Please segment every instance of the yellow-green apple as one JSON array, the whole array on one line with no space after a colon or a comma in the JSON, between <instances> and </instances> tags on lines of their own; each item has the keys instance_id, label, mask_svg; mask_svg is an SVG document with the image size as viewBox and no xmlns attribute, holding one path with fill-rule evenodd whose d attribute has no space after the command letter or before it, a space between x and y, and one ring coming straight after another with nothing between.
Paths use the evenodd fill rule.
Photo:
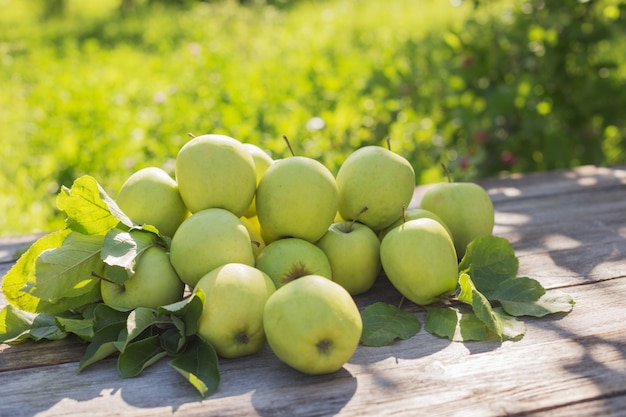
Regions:
<instances>
[{"instance_id":1,"label":"yellow-green apple","mask_svg":"<svg viewBox=\"0 0 626 417\"><path fill-rule=\"evenodd\" d=\"M378 235L381 241L387 233L394 228L400 225L406 221L421 218L430 218L439 222L443 225L451 236L452 236L451 232L441 218L435 214L427 210L420 208L411 208L406 210L403 216L397 220L391 225L384 229L380 231Z\"/></svg>"},{"instance_id":2,"label":"yellow-green apple","mask_svg":"<svg viewBox=\"0 0 626 417\"><path fill-rule=\"evenodd\" d=\"M294 237L304 239L311 242L317 241L326 231L336 215L338 202L338 191L334 176L323 164L311 158L300 156L293 156L275 161L264 173L257 188L256 199L257 214L266 242L285 237Z\"/></svg>"},{"instance_id":3,"label":"yellow-green apple","mask_svg":"<svg viewBox=\"0 0 626 417\"><path fill-rule=\"evenodd\" d=\"M266 245L260 230L258 226L258 222L255 222L256 216L248 218L243 215L240 220L247 230L249 234L252 244L252 249L256 259L259 255Z\"/></svg>"},{"instance_id":4,"label":"yellow-green apple","mask_svg":"<svg viewBox=\"0 0 626 417\"><path fill-rule=\"evenodd\" d=\"M410 163L403 157L386 148L378 146L365 146L351 153L341 165L337 173L336 180L339 192L339 215L346 220L352 220L356 218L364 206L369 209L359 217L359 221L365 224L376 232L390 225L401 217L403 208L408 207L413 195L416 183L414 170Z\"/></svg>"},{"instance_id":5,"label":"yellow-green apple","mask_svg":"<svg viewBox=\"0 0 626 417\"><path fill-rule=\"evenodd\" d=\"M189 213L180 195L177 183L166 171L157 167L148 167L139 170L130 175L123 184L116 198L116 202L120 208L133 222L143 225L151 225L156 227L162 235L171 237L179 226Z\"/></svg>"},{"instance_id":6,"label":"yellow-green apple","mask_svg":"<svg viewBox=\"0 0 626 417\"><path fill-rule=\"evenodd\" d=\"M270 155L257 145L249 143L243 143L244 147L246 148L253 158L255 164L256 176L256 183L257 187L262 176L269 166L274 162ZM256 197L254 197L250 205L247 210L244 214L245 217L252 217L256 216Z\"/></svg>"},{"instance_id":7,"label":"yellow-green apple","mask_svg":"<svg viewBox=\"0 0 626 417\"><path fill-rule=\"evenodd\" d=\"M106 305L116 308L131 310L138 307L155 308L173 303L182 299L184 288L184 284L179 278L171 264L169 256L165 249L157 246L151 246L138 256L135 266L135 272L121 285L105 279L101 280L101 293L103 301Z\"/></svg>"},{"instance_id":8,"label":"yellow-green apple","mask_svg":"<svg viewBox=\"0 0 626 417\"><path fill-rule=\"evenodd\" d=\"M199 318L197 334L203 339L214 347L218 355L227 358L234 358L254 353L260 350L266 341L263 325L263 314L266 301L275 291L275 287L271 279L263 272L249 265L236 263L230 263L218 267L205 275L198 281L194 291L201 290L205 295L203 310Z\"/></svg>"},{"instance_id":9,"label":"yellow-green apple","mask_svg":"<svg viewBox=\"0 0 626 417\"><path fill-rule=\"evenodd\" d=\"M227 210L219 208L209 208L194 213L181 224L171 241L170 252L171 262L183 282L191 287L195 286L199 279L207 273L221 265L228 263L241 263L254 266L255 258L249 233L245 226L237 216Z\"/></svg>"},{"instance_id":10,"label":"yellow-green apple","mask_svg":"<svg viewBox=\"0 0 626 417\"><path fill-rule=\"evenodd\" d=\"M337 371L352 357L358 345L361 336L363 324L359 311L352 297L342 286L321 276L310 275L298 279L277 289L268 299L265 306L263 320L267 340L271 349L282 362L306 374L325 374Z\"/></svg>"},{"instance_id":11,"label":"yellow-green apple","mask_svg":"<svg viewBox=\"0 0 626 417\"><path fill-rule=\"evenodd\" d=\"M230 211L238 217L242 216L251 204L256 188L256 171L253 158L240 141L228 136L215 134L208 134L195 137L181 147L176 158L175 174L181 196L189 210L193 213L208 208L222 208Z\"/></svg>"},{"instance_id":12,"label":"yellow-green apple","mask_svg":"<svg viewBox=\"0 0 626 417\"><path fill-rule=\"evenodd\" d=\"M458 266L456 253L451 237L441 223L429 218L421 218L408 221L388 232L381 242L380 254L383 269L389 280L396 289L408 299L419 305L428 305L453 292L456 288L458 277Z\"/></svg>"},{"instance_id":13,"label":"yellow-green apple","mask_svg":"<svg viewBox=\"0 0 626 417\"><path fill-rule=\"evenodd\" d=\"M330 262L333 281L341 285L352 295L357 295L365 292L370 289L381 271L380 250L380 241L377 235L366 225L353 221L340 221L332 224L325 235L315 244L323 250Z\"/></svg>"},{"instance_id":14,"label":"yellow-green apple","mask_svg":"<svg viewBox=\"0 0 626 417\"><path fill-rule=\"evenodd\" d=\"M487 236L492 233L494 225L494 207L491 199L485 189L475 183L467 182L444 182L435 184L426 190L420 202L420 208L427 210L439 216L451 232L458 258L461 259L464 255L468 244L477 237Z\"/></svg>"},{"instance_id":15,"label":"yellow-green apple","mask_svg":"<svg viewBox=\"0 0 626 417\"><path fill-rule=\"evenodd\" d=\"M277 288L281 287L286 284L303 276L310 275L319 275L332 280L332 272L329 260L325 253L321 249L311 242L298 238L284 238L272 242L265 247L258 256L256 263L256 267L269 275Z\"/></svg>"}]
</instances>

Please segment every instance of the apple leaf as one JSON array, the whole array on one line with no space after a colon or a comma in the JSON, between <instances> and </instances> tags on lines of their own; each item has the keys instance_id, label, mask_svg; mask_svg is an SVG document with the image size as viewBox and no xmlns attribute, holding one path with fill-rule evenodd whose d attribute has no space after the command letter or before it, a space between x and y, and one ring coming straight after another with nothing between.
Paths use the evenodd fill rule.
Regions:
<instances>
[{"instance_id":1,"label":"apple leaf","mask_svg":"<svg viewBox=\"0 0 626 417\"><path fill-rule=\"evenodd\" d=\"M90 342L92 340L94 332L93 330L94 320L93 318L76 318L56 317L56 323L58 327L62 330L67 333L71 333L77 336L83 340Z\"/></svg>"},{"instance_id":2,"label":"apple leaf","mask_svg":"<svg viewBox=\"0 0 626 417\"><path fill-rule=\"evenodd\" d=\"M116 342L120 333L125 327L125 321L120 321L109 324L94 332L92 340L86 349L84 356L81 358L77 372L78 373L82 372L87 367L96 362L106 358L117 352Z\"/></svg>"},{"instance_id":3,"label":"apple leaf","mask_svg":"<svg viewBox=\"0 0 626 417\"><path fill-rule=\"evenodd\" d=\"M190 295L190 296L169 305L159 307L159 314L169 314L183 319L185 326L185 336L190 336L196 333L198 325L198 321L203 310L205 295L199 288Z\"/></svg>"},{"instance_id":4,"label":"apple leaf","mask_svg":"<svg viewBox=\"0 0 626 417\"><path fill-rule=\"evenodd\" d=\"M161 346L171 355L175 355L179 353L186 345L187 339L184 335L184 324L181 319L176 317L172 317L173 321L176 325L176 327L167 329L160 335L161 341Z\"/></svg>"},{"instance_id":5,"label":"apple leaf","mask_svg":"<svg viewBox=\"0 0 626 417\"><path fill-rule=\"evenodd\" d=\"M203 397L214 394L218 389L220 382L220 376L218 364L218 357L213 347L199 338L194 338L187 346L186 350L179 354L173 359L168 364L182 375L191 384L198 390Z\"/></svg>"},{"instance_id":6,"label":"apple leaf","mask_svg":"<svg viewBox=\"0 0 626 417\"><path fill-rule=\"evenodd\" d=\"M104 235L112 228L117 227L120 223L130 228L134 226L132 222L109 196L93 177L85 175L76 179L70 189L62 187L57 197L57 206L59 210L64 211L67 215L66 223L69 228L80 233L88 235Z\"/></svg>"},{"instance_id":7,"label":"apple leaf","mask_svg":"<svg viewBox=\"0 0 626 417\"><path fill-rule=\"evenodd\" d=\"M119 373L122 378L134 377L140 374L143 370L163 357L168 353L162 348L159 335L155 335L129 344L125 348L125 350L119 355L117 364Z\"/></svg>"},{"instance_id":8,"label":"apple leaf","mask_svg":"<svg viewBox=\"0 0 626 417\"><path fill-rule=\"evenodd\" d=\"M521 302L532 302L537 300L545 294L546 290L537 280L525 277L521 277L517 278L510 278L501 282L489 295L490 300Z\"/></svg>"},{"instance_id":9,"label":"apple leaf","mask_svg":"<svg viewBox=\"0 0 626 417\"><path fill-rule=\"evenodd\" d=\"M460 310L452 308L429 308L426 315L425 330L433 334L444 337L456 342L473 341L482 341L489 340L492 336L485 323L478 318L475 313L469 312L461 312Z\"/></svg>"},{"instance_id":10,"label":"apple leaf","mask_svg":"<svg viewBox=\"0 0 626 417\"><path fill-rule=\"evenodd\" d=\"M95 306L93 313L93 325L94 333L112 324L122 323L125 325L127 321L127 318L130 313L129 311L120 310L106 305L107 304L100 303Z\"/></svg>"},{"instance_id":11,"label":"apple leaf","mask_svg":"<svg viewBox=\"0 0 626 417\"><path fill-rule=\"evenodd\" d=\"M125 231L117 228L113 228L106 235L102 247L101 258L106 265L106 275L108 279L120 285L135 272L134 267L138 256L150 247L154 246L157 238L155 234L138 230Z\"/></svg>"},{"instance_id":12,"label":"apple leaf","mask_svg":"<svg viewBox=\"0 0 626 417\"><path fill-rule=\"evenodd\" d=\"M92 236L72 232L65 239L60 247L46 250L39 254L35 262L35 272L26 286L28 292L36 297L54 304L63 299L73 299L72 306L66 306L66 309L75 308L100 300L99 287L100 281L91 274L102 271L103 265L100 256L103 238L99 236ZM97 284L98 292L93 290Z\"/></svg>"},{"instance_id":13,"label":"apple leaf","mask_svg":"<svg viewBox=\"0 0 626 417\"><path fill-rule=\"evenodd\" d=\"M120 332L116 345L119 351L123 353L128 345L153 325L162 324L170 324L171 321L164 317L159 317L155 309L139 307L129 312L126 322L126 328Z\"/></svg>"},{"instance_id":14,"label":"apple leaf","mask_svg":"<svg viewBox=\"0 0 626 417\"><path fill-rule=\"evenodd\" d=\"M522 336L525 331L525 326L523 322L518 321L501 309L494 309L491 304L488 298L477 289L471 277L466 273L461 273L459 279L459 285L460 289L457 298L460 301L471 306L476 317L486 325L487 329L496 335L501 340L515 339Z\"/></svg>"},{"instance_id":15,"label":"apple leaf","mask_svg":"<svg viewBox=\"0 0 626 417\"><path fill-rule=\"evenodd\" d=\"M501 308L493 308L485 296L476 290L472 291L472 307L477 317L486 324L487 328L491 331L501 340L517 339L525 334L525 327L524 323L507 314Z\"/></svg>"},{"instance_id":16,"label":"apple leaf","mask_svg":"<svg viewBox=\"0 0 626 417\"><path fill-rule=\"evenodd\" d=\"M421 329L421 322L411 313L402 310L395 306L381 302L377 302L363 309L362 315L363 325L363 330L361 338L361 344L368 346L383 346L391 344L395 339L408 339L415 335Z\"/></svg>"},{"instance_id":17,"label":"apple leaf","mask_svg":"<svg viewBox=\"0 0 626 417\"><path fill-rule=\"evenodd\" d=\"M482 293L487 295L492 291L503 281L507 279L516 277L519 265L519 261L515 254L514 249L507 239L491 235L474 239L468 246L465 254L459 265L459 271L464 272L469 272L476 288Z\"/></svg>"},{"instance_id":18,"label":"apple leaf","mask_svg":"<svg viewBox=\"0 0 626 417\"><path fill-rule=\"evenodd\" d=\"M16 344L28 339L36 341L44 339L53 340L57 340L65 338L68 334L56 325L55 316L50 314L42 313L34 313L22 311L11 305L8 305L0 311L0 343Z\"/></svg>"},{"instance_id":19,"label":"apple leaf","mask_svg":"<svg viewBox=\"0 0 626 417\"><path fill-rule=\"evenodd\" d=\"M46 250L60 247L67 236L72 231L68 230L61 230L43 236L34 242L19 258L2 280L2 291L8 303L14 306L18 309L29 312L44 312L55 313L67 310L64 306L56 306L42 300L38 297L23 290L27 283L35 279L35 264L39 255Z\"/></svg>"},{"instance_id":20,"label":"apple leaf","mask_svg":"<svg viewBox=\"0 0 626 417\"><path fill-rule=\"evenodd\" d=\"M512 300L500 300L503 309L509 314L513 316L527 316L542 317L549 314L558 313L567 313L571 311L575 303L571 296L560 291L553 290L545 294L535 301L526 301L520 302Z\"/></svg>"},{"instance_id":21,"label":"apple leaf","mask_svg":"<svg viewBox=\"0 0 626 417\"><path fill-rule=\"evenodd\" d=\"M565 312L566 313L572 310L574 303L573 299L567 294L559 291L552 291L547 294L544 287L536 280L525 277L513 278L504 281L490 293L490 299L499 301L505 311L512 316L529 316L542 317L548 314Z\"/></svg>"},{"instance_id":22,"label":"apple leaf","mask_svg":"<svg viewBox=\"0 0 626 417\"><path fill-rule=\"evenodd\" d=\"M458 287L458 292L457 299L462 302L471 306L472 302L472 293L475 288L469 274L464 272L459 274Z\"/></svg>"}]
</instances>

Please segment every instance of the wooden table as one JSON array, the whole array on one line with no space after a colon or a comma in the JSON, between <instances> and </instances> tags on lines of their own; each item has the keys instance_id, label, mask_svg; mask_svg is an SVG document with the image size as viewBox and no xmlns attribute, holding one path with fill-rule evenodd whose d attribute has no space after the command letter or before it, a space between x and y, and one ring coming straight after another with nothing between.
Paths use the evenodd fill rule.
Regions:
<instances>
[{"instance_id":1,"label":"wooden table","mask_svg":"<svg viewBox=\"0 0 626 417\"><path fill-rule=\"evenodd\" d=\"M72 337L58 342L25 342L15 346L0 345L0 416L108 415L151 416L168 415L261 416L392 415L464 416L527 415L571 416L576 415L626 415L626 166L608 168L582 167L578 169L481 181L491 194L497 211L494 234L510 239L520 259L520 276L536 277L547 289L561 289L577 301L572 313L527 320L527 334L519 341L454 343L422 331L410 339L384 347L359 347L352 359L339 372L324 376L305 376L280 363L268 348L251 357L220 361L222 383L218 393L205 399L162 360L135 379L120 379L113 359L103 360L77 375L78 362L86 346ZM373 290L357 299L361 309L376 300L398 303L399 295L382 276ZM0 277L10 268L12 249L33 237L0 240ZM424 311L405 302L405 307L424 321ZM414 203L418 202L424 187L417 187Z\"/></svg>"}]
</instances>

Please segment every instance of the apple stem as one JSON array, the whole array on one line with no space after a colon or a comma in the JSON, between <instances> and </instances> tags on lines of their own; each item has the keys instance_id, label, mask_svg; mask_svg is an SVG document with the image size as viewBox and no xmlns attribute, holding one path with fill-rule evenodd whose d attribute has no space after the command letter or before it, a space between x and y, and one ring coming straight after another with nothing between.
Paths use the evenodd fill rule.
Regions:
<instances>
[{"instance_id":1,"label":"apple stem","mask_svg":"<svg viewBox=\"0 0 626 417\"><path fill-rule=\"evenodd\" d=\"M391 150L391 147L390 136L387 136L386 141L388 150L392 151Z\"/></svg>"},{"instance_id":2,"label":"apple stem","mask_svg":"<svg viewBox=\"0 0 626 417\"><path fill-rule=\"evenodd\" d=\"M406 206L402 206L402 215L403 223L406 223L407 219L406 214Z\"/></svg>"},{"instance_id":3,"label":"apple stem","mask_svg":"<svg viewBox=\"0 0 626 417\"><path fill-rule=\"evenodd\" d=\"M348 229L347 228L347 233L350 233L353 229L354 225L357 221L360 216L368 210L368 208L369 207L365 206L361 210L350 223Z\"/></svg>"},{"instance_id":4,"label":"apple stem","mask_svg":"<svg viewBox=\"0 0 626 417\"><path fill-rule=\"evenodd\" d=\"M119 285L119 284L107 278L96 273L92 271L91 274L91 276L95 277L104 281L106 281L113 284Z\"/></svg>"},{"instance_id":5,"label":"apple stem","mask_svg":"<svg viewBox=\"0 0 626 417\"><path fill-rule=\"evenodd\" d=\"M403 303L405 299L405 298L403 295L399 303L397 308L400 310L402 307Z\"/></svg>"},{"instance_id":6,"label":"apple stem","mask_svg":"<svg viewBox=\"0 0 626 417\"><path fill-rule=\"evenodd\" d=\"M295 156L295 154L289 140L288 139L286 135L282 135L282 136L288 147L292 156Z\"/></svg>"},{"instance_id":7,"label":"apple stem","mask_svg":"<svg viewBox=\"0 0 626 417\"><path fill-rule=\"evenodd\" d=\"M259 248L261 247L261 243L259 241L251 240L251 243L255 245L258 249Z\"/></svg>"},{"instance_id":8,"label":"apple stem","mask_svg":"<svg viewBox=\"0 0 626 417\"><path fill-rule=\"evenodd\" d=\"M188 135L189 137L193 139L194 138L197 136L195 135L194 134L189 132Z\"/></svg>"},{"instance_id":9,"label":"apple stem","mask_svg":"<svg viewBox=\"0 0 626 417\"><path fill-rule=\"evenodd\" d=\"M441 165L445 173L449 183L451 183L453 182L450 171L446 165L444 164L446 163L441 163Z\"/></svg>"}]
</instances>

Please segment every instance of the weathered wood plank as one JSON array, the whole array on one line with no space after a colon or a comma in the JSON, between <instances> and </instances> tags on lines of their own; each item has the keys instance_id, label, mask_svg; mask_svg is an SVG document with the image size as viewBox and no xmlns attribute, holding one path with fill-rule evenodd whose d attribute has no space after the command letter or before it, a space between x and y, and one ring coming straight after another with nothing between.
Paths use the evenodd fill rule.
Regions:
<instances>
[{"instance_id":1,"label":"weathered wood plank","mask_svg":"<svg viewBox=\"0 0 626 417\"><path fill-rule=\"evenodd\" d=\"M87 344L77 338L71 337L62 340L34 342L29 340L17 345L0 344L0 372L32 368L42 366L52 365L73 362L78 362L84 354Z\"/></svg>"},{"instance_id":2,"label":"weathered wood plank","mask_svg":"<svg viewBox=\"0 0 626 417\"><path fill-rule=\"evenodd\" d=\"M495 234L511 240L520 259L520 275L535 277L547 288L561 288L578 302L569 315L527 320L527 335L519 341L455 344L422 331L412 339L381 348L359 347L352 360L334 375L307 377L279 363L267 346L258 354L247 358L221 361L222 386L217 394L204 400L163 360L137 378L123 380L117 374L114 357L96 364L77 376L75 372L86 345L71 339L56 342L26 343L14 346L0 345L0 416L111 415L276 415L447 415L622 415L626 405L626 242L626 167L605 168L583 167L572 170L481 181L491 194L497 209ZM382 276L372 291L356 299L361 309L374 301L399 302L399 295ZM2 238L0 242L0 277L9 269L11 262L1 262L19 243ZM407 308L424 321L424 309L408 304ZM418 187L413 202L415 206L426 187Z\"/></svg>"},{"instance_id":3,"label":"weathered wood plank","mask_svg":"<svg viewBox=\"0 0 626 417\"><path fill-rule=\"evenodd\" d=\"M615 404L609 399L626 395L626 329L622 315L626 308L626 277L568 289L578 303L570 315L528 321L527 335L521 341L498 343L452 343L422 331L414 338L381 348L361 347L342 371L332 375L312 377L303 375L282 365L266 347L261 353L247 358L221 361L223 383L217 395L204 400L163 361L138 378L123 380L117 376L114 359L104 361L76 376L77 363L2 372L2 380L12 383L0 385L0 415L20 415L21 392L28 392L30 414L34 410L42 415L87 414L97 416L123 410L133 415L167 415L174 409L189 415L208 413L212 415L274 414L295 415L395 415L407 410L427 412L431 415L501 415L586 403L596 414L610 411Z\"/></svg>"}]
</instances>

